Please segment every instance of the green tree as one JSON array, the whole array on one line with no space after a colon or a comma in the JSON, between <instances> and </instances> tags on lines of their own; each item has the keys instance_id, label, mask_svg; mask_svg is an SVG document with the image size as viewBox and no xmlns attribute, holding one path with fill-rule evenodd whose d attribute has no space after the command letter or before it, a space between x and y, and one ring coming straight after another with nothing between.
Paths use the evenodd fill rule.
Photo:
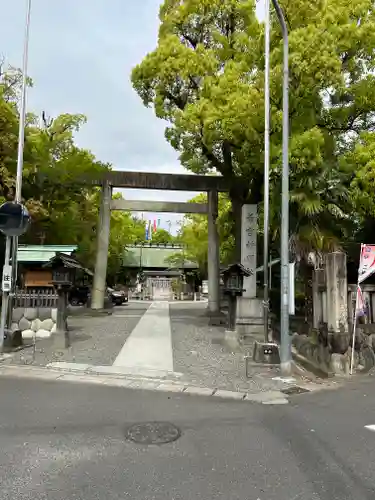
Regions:
<instances>
[{"instance_id":1,"label":"green tree","mask_svg":"<svg viewBox=\"0 0 375 500\"><path fill-rule=\"evenodd\" d=\"M47 244L78 244L78 255L87 267L93 268L95 264L96 243L96 232L100 202L100 190L93 186L81 184L80 177L86 174L91 174L108 170L110 166L97 161L90 151L77 147L74 136L86 122L86 118L82 115L63 114L53 119L48 118L44 112L41 120L37 120L33 114L28 114L25 135L25 146L22 195L32 217L32 227L22 238L22 243ZM14 197L19 120L18 111L22 73L18 70L11 68L4 69L0 63L0 202ZM112 212L111 217L111 227L109 251L108 274L109 279L113 279L121 268L124 250L127 245L144 239L144 223L134 218L127 212Z\"/></svg>"},{"instance_id":2,"label":"green tree","mask_svg":"<svg viewBox=\"0 0 375 500\"><path fill-rule=\"evenodd\" d=\"M208 257L207 253L208 245L208 221L206 215L194 214L189 214L184 217L183 222L177 236L176 241L182 245L184 249L184 254L178 253L172 258L173 263L179 267L182 267L182 260L188 260L197 264L199 268L201 277L206 277L207 273L207 261ZM233 222L231 218L231 211L230 202L226 194L219 194L219 200L217 226L220 243L220 259L223 264L232 261L234 243L234 239L232 235L232 230ZM207 203L207 195L201 194L189 201L195 203Z\"/></svg>"},{"instance_id":3,"label":"green tree","mask_svg":"<svg viewBox=\"0 0 375 500\"><path fill-rule=\"evenodd\" d=\"M138 243L143 240L145 232L145 222L131 216L131 212L117 211L111 212L111 224L108 263L108 270L107 274L110 279L114 279L120 272L122 265L125 251L127 246L133 244ZM122 198L121 194L116 194L113 198Z\"/></svg>"},{"instance_id":4,"label":"green tree","mask_svg":"<svg viewBox=\"0 0 375 500\"><path fill-rule=\"evenodd\" d=\"M15 154L17 150L18 134L18 121L17 110L14 101L14 90L13 75L4 68L4 64L0 62L0 202L4 201L8 198L8 194L14 184L14 180L12 176L12 172L15 168Z\"/></svg>"},{"instance_id":5,"label":"green tree","mask_svg":"<svg viewBox=\"0 0 375 500\"><path fill-rule=\"evenodd\" d=\"M152 235L152 242L156 244L170 244L174 242L174 237L166 230L162 228L158 228Z\"/></svg>"},{"instance_id":6,"label":"green tree","mask_svg":"<svg viewBox=\"0 0 375 500\"><path fill-rule=\"evenodd\" d=\"M262 202L264 125L264 56L263 25L256 19L254 0L165 0L160 10L160 27L157 47L132 72L133 85L146 106L152 106L157 116L169 122L165 137L179 153L182 164L195 173L220 172L228 181L233 208L238 222L239 206L243 201L257 203ZM373 0L281 0L281 5L288 23L290 46L290 107L291 139L290 144L291 174L291 227L295 249L321 249L338 243L345 235L341 228L352 208L347 190L350 186L350 173L341 171L339 157L352 147L359 133L372 128L375 99L375 88L373 75L375 30ZM272 220L276 241L280 223L279 196L280 189L282 120L282 43L280 29L273 16L271 43L271 148Z\"/></svg>"}]
</instances>

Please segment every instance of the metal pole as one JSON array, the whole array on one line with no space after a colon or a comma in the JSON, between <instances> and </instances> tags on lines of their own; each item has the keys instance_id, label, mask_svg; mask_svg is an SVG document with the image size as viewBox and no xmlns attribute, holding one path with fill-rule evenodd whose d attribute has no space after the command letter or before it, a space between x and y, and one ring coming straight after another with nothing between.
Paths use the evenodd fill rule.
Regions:
<instances>
[{"instance_id":1,"label":"metal pole","mask_svg":"<svg viewBox=\"0 0 375 500\"><path fill-rule=\"evenodd\" d=\"M22 199L22 176L23 166L24 144L26 113L26 99L27 81L28 59L29 37L32 0L27 0L27 5L25 29L24 44L22 72L22 81L20 109L19 126L17 164L15 199L16 203L21 203ZM12 250L12 275L11 292L13 294L16 283L17 275L17 259L18 237L11 238L7 236L6 241L6 255L5 264L9 266L10 258L10 253ZM0 331L0 349L3 350L3 339L4 335L6 318L8 307L9 293L3 291Z\"/></svg>"},{"instance_id":2,"label":"metal pole","mask_svg":"<svg viewBox=\"0 0 375 500\"><path fill-rule=\"evenodd\" d=\"M23 165L24 143L25 124L26 114L26 99L27 81L28 59L29 37L30 26L31 8L32 0L27 0L27 9L25 31L24 46L22 74L22 88L20 112L19 129L18 146L17 167L16 188L15 201L21 204L22 178Z\"/></svg>"},{"instance_id":3,"label":"metal pole","mask_svg":"<svg viewBox=\"0 0 375 500\"><path fill-rule=\"evenodd\" d=\"M1 311L0 330L0 351L2 354L4 345L4 337L6 326L6 322L8 310L8 302L9 296L8 292L3 290L2 299ZM6 240L5 255L4 268L7 268L9 265L11 246L11 237L6 236Z\"/></svg>"},{"instance_id":4,"label":"metal pole","mask_svg":"<svg viewBox=\"0 0 375 500\"><path fill-rule=\"evenodd\" d=\"M268 274L269 252L269 172L270 154L269 150L270 138L270 55L270 0L265 0L265 84L265 115L264 150L264 244L263 257L264 295L263 299L264 317L264 339L267 344L269 341L269 283Z\"/></svg>"},{"instance_id":5,"label":"metal pole","mask_svg":"<svg viewBox=\"0 0 375 500\"><path fill-rule=\"evenodd\" d=\"M277 0L272 0L282 30L283 40L283 127L282 150L282 195L281 218L281 320L280 324L281 334L281 346L280 350L281 370L282 375L289 376L291 372L291 344L289 332L289 165L288 160L289 144L289 63L288 30L282 10Z\"/></svg>"},{"instance_id":6,"label":"metal pole","mask_svg":"<svg viewBox=\"0 0 375 500\"><path fill-rule=\"evenodd\" d=\"M28 63L29 41L30 24L32 0L27 0L27 7L25 27L24 46L23 54L22 77L21 103L20 106L19 129L18 142L17 167L15 200L18 204L22 202L22 179L23 167L24 145L25 126L26 116L26 101L27 81ZM12 287L12 292L16 286L17 274L17 261L18 237L13 237L12 254L12 270L13 274Z\"/></svg>"}]
</instances>

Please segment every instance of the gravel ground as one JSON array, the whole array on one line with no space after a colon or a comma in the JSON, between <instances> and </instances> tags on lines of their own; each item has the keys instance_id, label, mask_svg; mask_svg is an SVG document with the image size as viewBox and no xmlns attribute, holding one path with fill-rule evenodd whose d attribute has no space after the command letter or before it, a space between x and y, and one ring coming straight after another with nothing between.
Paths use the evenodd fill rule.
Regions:
<instances>
[{"instance_id":1,"label":"gravel ground","mask_svg":"<svg viewBox=\"0 0 375 500\"><path fill-rule=\"evenodd\" d=\"M209 327L206 313L207 303L197 303L170 303L170 311L174 367L174 371L182 374L181 381L197 386L217 388L234 391L256 392L285 389L285 384L271 379L279 374L278 368L270 368L258 365L249 366L249 379L245 376L244 352L231 352L224 342L224 327ZM32 364L38 366L44 366L52 362L61 361L100 366L112 365L130 334L151 303L131 302L126 306L116 307L112 315L95 317L71 316L68 320L71 333L72 345L68 350L57 350L51 339L37 341L35 360L32 348L24 348L3 361L4 364Z\"/></svg>"},{"instance_id":2,"label":"gravel ground","mask_svg":"<svg viewBox=\"0 0 375 500\"><path fill-rule=\"evenodd\" d=\"M248 392L257 392L285 388L285 384L272 380L272 377L280 376L278 368L271 368L258 365L249 367L249 379L246 378L244 356L244 352L231 352L224 344L224 328L209 326L206 311L207 304L170 304L170 310L174 363L174 371L182 373L192 383L196 385L219 388L229 390L244 390Z\"/></svg>"},{"instance_id":3,"label":"gravel ground","mask_svg":"<svg viewBox=\"0 0 375 500\"><path fill-rule=\"evenodd\" d=\"M73 316L68 318L68 323L71 334L72 346L68 349L56 350L51 338L37 341L35 359L33 361L33 349L29 347L22 349L6 360L4 364L31 364L44 367L47 363L59 361L72 362L104 366L112 364L132 331L148 307L149 303L130 303L127 305L114 308L114 314L107 316L90 317L86 316ZM105 335L105 341L102 340Z\"/></svg>"}]
</instances>

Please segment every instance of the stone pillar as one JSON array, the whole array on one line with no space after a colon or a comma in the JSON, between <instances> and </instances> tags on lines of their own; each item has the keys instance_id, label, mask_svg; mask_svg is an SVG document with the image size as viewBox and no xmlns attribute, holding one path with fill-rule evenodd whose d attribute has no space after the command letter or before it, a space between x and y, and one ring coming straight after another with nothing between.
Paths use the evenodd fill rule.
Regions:
<instances>
[{"instance_id":1,"label":"stone pillar","mask_svg":"<svg viewBox=\"0 0 375 500\"><path fill-rule=\"evenodd\" d=\"M329 333L336 334L342 332L348 332L348 308L347 301L348 297L347 284L347 269L346 254L342 252L334 252L326 255L325 259L327 294L327 324Z\"/></svg>"},{"instance_id":2,"label":"stone pillar","mask_svg":"<svg viewBox=\"0 0 375 500\"><path fill-rule=\"evenodd\" d=\"M56 326L56 331L53 337L54 341L54 348L70 348L70 338L67 320L67 316L68 294L72 284L55 284L56 289L58 297L57 307Z\"/></svg>"},{"instance_id":3,"label":"stone pillar","mask_svg":"<svg viewBox=\"0 0 375 500\"><path fill-rule=\"evenodd\" d=\"M219 248L219 238L216 223L218 212L218 195L217 191L209 191L208 194L208 310L210 314L218 314L220 311L220 271Z\"/></svg>"},{"instance_id":4,"label":"stone pillar","mask_svg":"<svg viewBox=\"0 0 375 500\"><path fill-rule=\"evenodd\" d=\"M244 289L243 296L238 298L237 303L237 331L240 335L253 334L263 334L263 307L261 299L256 298L256 278L257 256L257 205L243 205L242 209L241 228L241 264L247 269L252 272L252 276L244 278Z\"/></svg>"},{"instance_id":5,"label":"stone pillar","mask_svg":"<svg viewBox=\"0 0 375 500\"><path fill-rule=\"evenodd\" d=\"M325 271L322 269L314 269L312 273L312 277L313 313L313 328L318 329L323 321L323 288L325 285Z\"/></svg>"},{"instance_id":6,"label":"stone pillar","mask_svg":"<svg viewBox=\"0 0 375 500\"><path fill-rule=\"evenodd\" d=\"M105 292L106 288L106 280L108 257L108 252L110 229L110 217L111 213L110 208L112 193L112 187L107 183L105 183L102 188L102 195L97 234L97 249L95 271L92 291L91 308L94 309L103 309L104 305Z\"/></svg>"}]
</instances>

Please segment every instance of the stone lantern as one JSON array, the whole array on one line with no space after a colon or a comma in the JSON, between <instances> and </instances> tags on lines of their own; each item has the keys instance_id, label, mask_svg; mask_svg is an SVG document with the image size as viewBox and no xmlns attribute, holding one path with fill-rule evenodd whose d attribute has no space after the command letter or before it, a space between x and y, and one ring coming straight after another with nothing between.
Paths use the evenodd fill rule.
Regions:
<instances>
[{"instance_id":1,"label":"stone lantern","mask_svg":"<svg viewBox=\"0 0 375 500\"><path fill-rule=\"evenodd\" d=\"M54 286L59 287L70 288L74 279L74 271L70 268L66 268L61 262L61 265L52 265L52 281Z\"/></svg>"},{"instance_id":2,"label":"stone lantern","mask_svg":"<svg viewBox=\"0 0 375 500\"><path fill-rule=\"evenodd\" d=\"M226 268L221 274L222 274L224 285L223 291L226 296L228 296L229 305L228 316L228 331L235 331L236 321L237 297L242 296L244 291L243 286L244 277L248 277L252 275L252 272L247 270L245 267L238 263L235 263Z\"/></svg>"}]
</instances>

